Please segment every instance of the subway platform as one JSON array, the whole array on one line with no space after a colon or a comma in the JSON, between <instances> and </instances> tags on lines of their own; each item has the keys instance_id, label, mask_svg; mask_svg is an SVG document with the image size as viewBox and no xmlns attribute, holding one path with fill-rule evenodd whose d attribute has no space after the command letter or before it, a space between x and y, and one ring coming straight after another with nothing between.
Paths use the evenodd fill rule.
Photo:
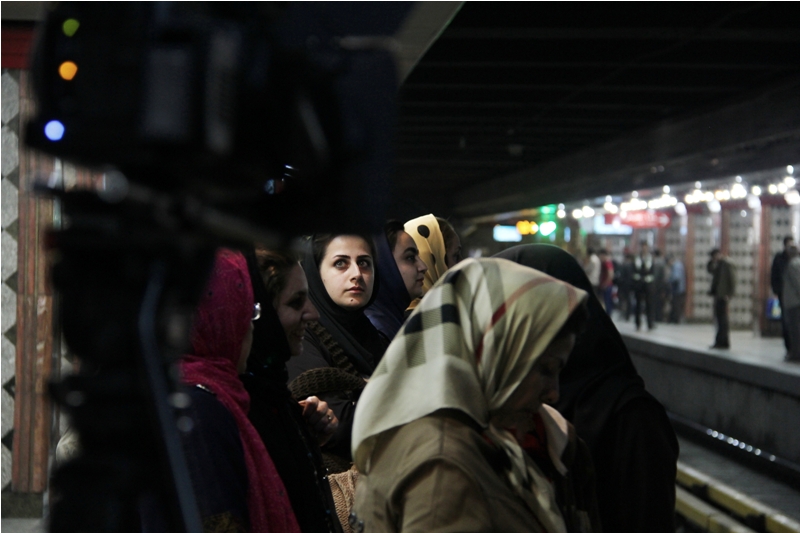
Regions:
<instances>
[{"instance_id":1,"label":"subway platform","mask_svg":"<svg viewBox=\"0 0 800 533\"><path fill-rule=\"evenodd\" d=\"M710 324L656 324L656 329L636 331L634 322L615 319L616 324L649 391L665 405L680 438L679 470L693 469L713 480L710 484L723 491L733 491L757 502L756 507L764 506L791 519L793 525L776 525L775 531L797 531L800 519L800 377L800 364L785 362L786 352L782 338L764 338L752 331L731 331L731 349L710 349L715 337L715 327ZM773 531L769 526L755 530Z\"/></svg>"},{"instance_id":2,"label":"subway platform","mask_svg":"<svg viewBox=\"0 0 800 533\"><path fill-rule=\"evenodd\" d=\"M800 462L800 364L783 361L786 352L781 338L762 338L750 331L731 331L731 349L711 349L715 331L713 325L685 324L678 325L660 324L651 332L644 328L638 333L633 323L616 321L631 354L632 358L649 391L662 402L670 413L691 424L705 428L744 449L757 450L759 455L785 460L797 467Z\"/></svg>"}]
</instances>

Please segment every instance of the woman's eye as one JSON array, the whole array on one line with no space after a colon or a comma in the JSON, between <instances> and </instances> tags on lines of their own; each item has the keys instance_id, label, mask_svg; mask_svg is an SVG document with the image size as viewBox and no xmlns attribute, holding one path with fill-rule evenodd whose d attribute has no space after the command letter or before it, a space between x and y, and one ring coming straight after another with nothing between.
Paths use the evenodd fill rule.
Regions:
<instances>
[{"instance_id":1,"label":"woman's eye","mask_svg":"<svg viewBox=\"0 0 800 533\"><path fill-rule=\"evenodd\" d=\"M287 305L293 309L297 310L302 309L305 303L305 299L301 298L296 298L289 301Z\"/></svg>"},{"instance_id":2,"label":"woman's eye","mask_svg":"<svg viewBox=\"0 0 800 533\"><path fill-rule=\"evenodd\" d=\"M359 263L359 267L367 269L371 268L371 261L367 260L360 260Z\"/></svg>"},{"instance_id":3,"label":"woman's eye","mask_svg":"<svg viewBox=\"0 0 800 533\"><path fill-rule=\"evenodd\" d=\"M338 268L342 268L345 267L345 261L340 259L341 260L337 260L334 264L334 267Z\"/></svg>"},{"instance_id":4,"label":"woman's eye","mask_svg":"<svg viewBox=\"0 0 800 533\"><path fill-rule=\"evenodd\" d=\"M410 255L406 257L406 260L411 263L415 263L416 261L416 256L412 255Z\"/></svg>"}]
</instances>

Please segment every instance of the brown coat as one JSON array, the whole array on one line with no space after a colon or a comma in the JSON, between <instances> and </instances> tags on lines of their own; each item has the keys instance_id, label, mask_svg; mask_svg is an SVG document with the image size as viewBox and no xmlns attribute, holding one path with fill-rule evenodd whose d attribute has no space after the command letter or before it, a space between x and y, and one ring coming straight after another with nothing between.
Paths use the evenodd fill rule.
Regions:
<instances>
[{"instance_id":1,"label":"brown coat","mask_svg":"<svg viewBox=\"0 0 800 533\"><path fill-rule=\"evenodd\" d=\"M438 412L387 432L380 437L372 456L369 476L360 476L356 496L355 510L351 520L355 532L500 532L507 533L544 531L531 511L506 480L504 470L508 460L506 455L483 439L479 427L470 419L458 411L447 410ZM598 524L592 478L591 482L593 507L587 515L593 515L592 524ZM576 457L574 446L568 446L565 456ZM599 531L599 527L582 531ZM588 452L576 455L588 457ZM568 526L571 520L565 513ZM572 497L566 500L584 500ZM582 529L570 529L578 533Z\"/></svg>"}]
</instances>

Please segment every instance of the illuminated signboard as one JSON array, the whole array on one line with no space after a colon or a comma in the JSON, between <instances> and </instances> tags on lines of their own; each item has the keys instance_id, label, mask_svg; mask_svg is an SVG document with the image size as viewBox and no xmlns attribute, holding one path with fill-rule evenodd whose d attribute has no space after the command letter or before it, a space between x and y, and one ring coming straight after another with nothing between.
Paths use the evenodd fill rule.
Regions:
<instances>
[{"instance_id":1,"label":"illuminated signboard","mask_svg":"<svg viewBox=\"0 0 800 533\"><path fill-rule=\"evenodd\" d=\"M494 225L493 230L493 239L497 242L519 242L522 240L522 236L515 226Z\"/></svg>"}]
</instances>

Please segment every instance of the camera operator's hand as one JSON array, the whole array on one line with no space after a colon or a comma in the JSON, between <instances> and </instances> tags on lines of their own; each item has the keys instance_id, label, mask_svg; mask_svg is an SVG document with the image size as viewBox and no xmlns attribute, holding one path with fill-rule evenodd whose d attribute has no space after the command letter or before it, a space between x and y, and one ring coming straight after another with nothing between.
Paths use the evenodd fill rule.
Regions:
<instances>
[{"instance_id":1,"label":"camera operator's hand","mask_svg":"<svg viewBox=\"0 0 800 533\"><path fill-rule=\"evenodd\" d=\"M308 426L317 439L320 446L327 442L338 427L339 423L338 419L334 413L328 406L327 402L321 400L315 396L311 396L304 400L298 402L303 409L302 413Z\"/></svg>"}]
</instances>

